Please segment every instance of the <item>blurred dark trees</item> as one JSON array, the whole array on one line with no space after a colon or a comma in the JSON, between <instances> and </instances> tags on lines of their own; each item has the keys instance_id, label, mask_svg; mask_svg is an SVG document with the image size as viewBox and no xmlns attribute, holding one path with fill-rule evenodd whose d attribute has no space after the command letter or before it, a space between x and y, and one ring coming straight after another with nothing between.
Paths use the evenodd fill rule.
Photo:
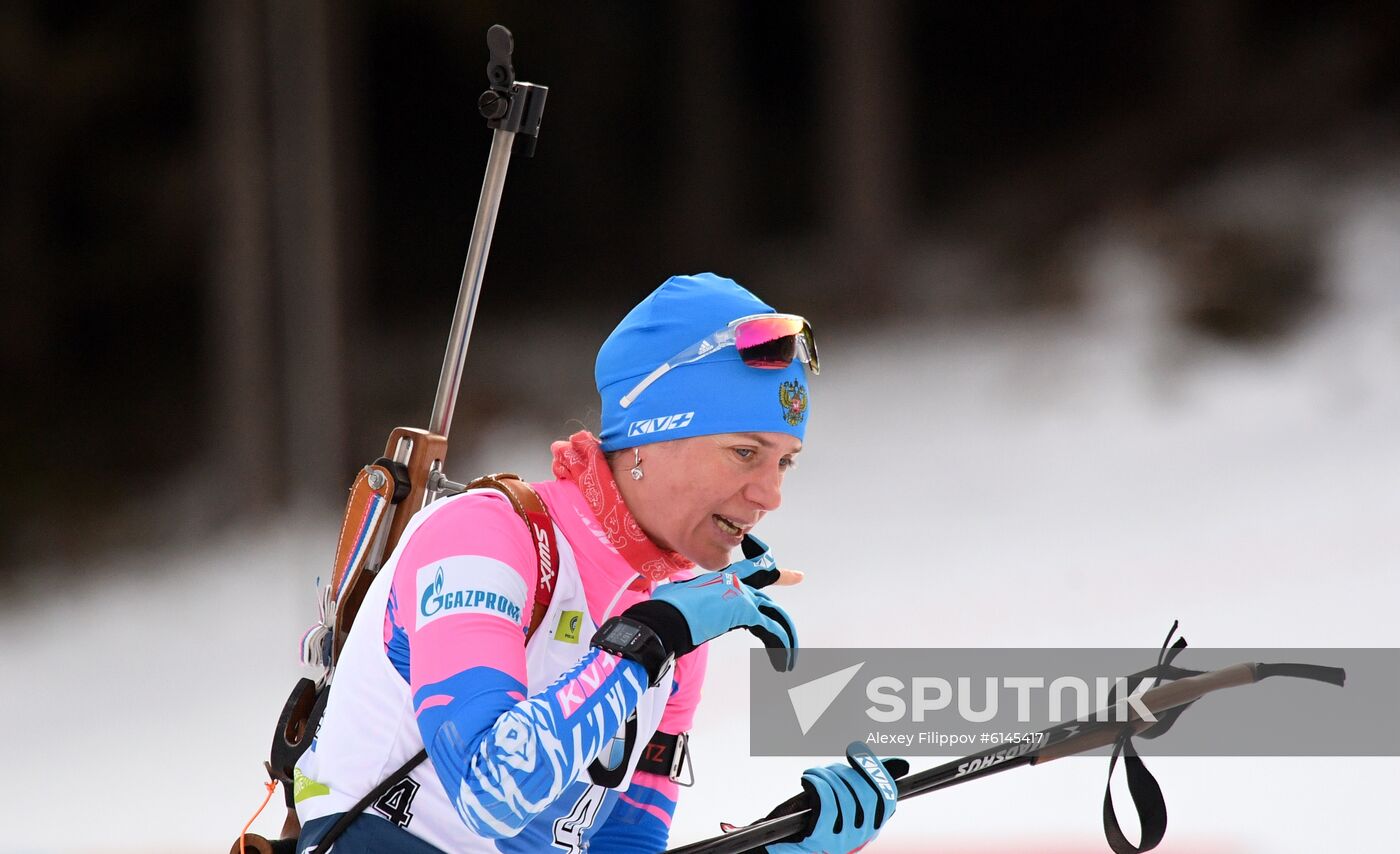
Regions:
<instances>
[{"instance_id":1,"label":"blurred dark trees","mask_svg":"<svg viewBox=\"0 0 1400 854\"><path fill-rule=\"evenodd\" d=\"M771 302L852 324L886 313L1006 311L1074 303L1075 285L1057 272L1065 235L1106 212L1151 210L1172 189L1243 156L1293 150L1396 110L1400 38L1393 4L1189 0L1181 3L969 4L834 0L797 4L691 0L663 3L360 2L44 3L15 0L0 6L0 292L3 437L17 461L0 515L0 563L21 560L33 549L95 549L139 526L157 536L297 503L334 504L354 465L373 457L389 426L425 420L490 139L472 105L483 85L485 28L498 21L514 29L518 75L552 87L537 159L512 164L481 307L484 337L575 316L582 350L540 382L588 391L590 352L614 318L670 273L714 268L748 282ZM1202 232L1175 222L1161 229L1186 255L1185 319L1219 335L1246 337L1275 330L1315 297L1308 259L1252 234ZM918 275L915 248L931 235L972 239L997 260L997 276L978 282ZM487 382L463 402L471 419L520 404L517 389ZM511 376L511 353L475 346L471 368L484 378Z\"/></svg>"}]
</instances>

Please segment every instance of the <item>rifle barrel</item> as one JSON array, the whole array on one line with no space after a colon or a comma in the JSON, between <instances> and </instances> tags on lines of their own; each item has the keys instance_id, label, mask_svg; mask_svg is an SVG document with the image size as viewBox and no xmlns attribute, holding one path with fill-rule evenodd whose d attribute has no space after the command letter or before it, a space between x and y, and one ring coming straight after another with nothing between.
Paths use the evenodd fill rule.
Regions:
<instances>
[{"instance_id":1,"label":"rifle barrel","mask_svg":"<svg viewBox=\"0 0 1400 854\"><path fill-rule=\"evenodd\" d=\"M461 383L461 378L485 268L510 158L515 132L499 129L493 130L493 137L453 319L428 429L433 433L447 438L449 432Z\"/></svg>"}]
</instances>

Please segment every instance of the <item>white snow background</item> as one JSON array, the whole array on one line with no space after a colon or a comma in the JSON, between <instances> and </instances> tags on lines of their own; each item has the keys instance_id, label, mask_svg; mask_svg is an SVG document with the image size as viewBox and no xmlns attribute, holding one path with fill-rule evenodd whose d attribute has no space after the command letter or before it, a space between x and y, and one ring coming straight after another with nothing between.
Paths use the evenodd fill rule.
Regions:
<instances>
[{"instance_id":1,"label":"white snow background","mask_svg":"<svg viewBox=\"0 0 1400 854\"><path fill-rule=\"evenodd\" d=\"M801 464L785 486L785 505L761 529L783 564L806 570L806 583L780 593L808 646L1156 646L1174 618L1194 646L1397 646L1400 538L1400 193L1375 191L1349 197L1328 236L1323 279L1338 299L1296 336L1263 351L1231 348L1189 337L1164 322L1153 253L1130 240L1103 234L1083 256L1098 297L1093 310L1076 319L908 326L878 332L821 328L824 373L813 382L814 417ZM279 705L298 674L295 643L314 611L313 580L328 570L338 519L311 518L225 532L216 542L113 557L96 587L58 567L30 566L25 584L51 593L0 604L3 757L0 850L8 852L224 851L264 795L262 762ZM1160 852L1349 852L1394 850L1387 816L1400 792L1400 758L1159 759L1149 762L1165 791L1171 822ZM1099 812L1107 760L1079 758L1014 771L907 802L871 851L1104 851ZM693 742L697 786L683 793L671 838L678 843L714 834L719 820L749 821L797 790L800 771L816 760L748 758L747 634L717 640ZM537 479L548 475L547 443L565 427L509 424L452 473L511 467ZM254 828L272 836L281 824L280 792ZM1135 825L1125 793L1118 801L1131 837Z\"/></svg>"}]
</instances>

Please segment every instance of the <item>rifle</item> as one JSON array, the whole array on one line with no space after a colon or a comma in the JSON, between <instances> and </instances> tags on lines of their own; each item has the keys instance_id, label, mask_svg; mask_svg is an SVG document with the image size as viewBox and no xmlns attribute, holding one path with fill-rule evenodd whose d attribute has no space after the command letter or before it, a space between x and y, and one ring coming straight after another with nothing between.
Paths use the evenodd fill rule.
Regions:
<instances>
[{"instance_id":1,"label":"rifle","mask_svg":"<svg viewBox=\"0 0 1400 854\"><path fill-rule=\"evenodd\" d=\"M478 98L477 107L493 135L442 367L427 429L397 426L389 435L383 456L361 469L350 488L330 581L320 592L318 623L302 639L303 662L321 671L318 679L301 678L288 697L277 724L267 768L271 780L284 784L288 813L279 841L244 833L234 845L232 851L251 850L264 854L293 850L300 828L292 802L294 766L316 732L340 653L368 588L415 513L441 497L458 494L480 483L504 490L498 483L514 479L515 475L494 475L465 484L450 480L443 471L449 434L506 174L512 153L533 157L548 87L516 80L512 64L513 36L505 26L494 25L487 32L489 88Z\"/></svg>"}]
</instances>

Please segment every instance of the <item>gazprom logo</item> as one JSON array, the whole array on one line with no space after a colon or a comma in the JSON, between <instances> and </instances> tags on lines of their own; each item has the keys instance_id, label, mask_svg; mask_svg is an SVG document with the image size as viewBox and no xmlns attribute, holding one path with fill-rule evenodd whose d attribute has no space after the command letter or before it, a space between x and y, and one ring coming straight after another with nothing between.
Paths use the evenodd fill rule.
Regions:
<instances>
[{"instance_id":1,"label":"gazprom logo","mask_svg":"<svg viewBox=\"0 0 1400 854\"><path fill-rule=\"evenodd\" d=\"M691 423L695 413L692 411L654 418L635 421L629 425L627 433L629 437L662 432L686 427Z\"/></svg>"},{"instance_id":2,"label":"gazprom logo","mask_svg":"<svg viewBox=\"0 0 1400 854\"><path fill-rule=\"evenodd\" d=\"M424 591L420 604L420 612L425 616L432 616L441 610L442 604L441 592L444 585L444 578L442 568L438 567L434 581Z\"/></svg>"},{"instance_id":3,"label":"gazprom logo","mask_svg":"<svg viewBox=\"0 0 1400 854\"><path fill-rule=\"evenodd\" d=\"M446 590L443 571L439 566L433 581L425 587L420 602L420 618L428 618L454 611L468 611L496 613L516 622L520 621L521 607L504 595L494 592L475 589Z\"/></svg>"}]
</instances>

